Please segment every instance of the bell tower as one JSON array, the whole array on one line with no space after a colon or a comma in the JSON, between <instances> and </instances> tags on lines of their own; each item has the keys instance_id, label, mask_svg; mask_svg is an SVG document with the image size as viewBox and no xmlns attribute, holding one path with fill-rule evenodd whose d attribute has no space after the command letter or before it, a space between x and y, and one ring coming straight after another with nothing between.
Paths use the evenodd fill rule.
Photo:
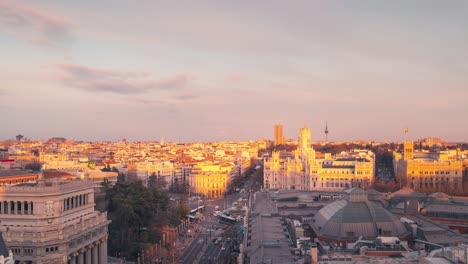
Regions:
<instances>
[{"instance_id":1,"label":"bell tower","mask_svg":"<svg viewBox=\"0 0 468 264\"><path fill-rule=\"evenodd\" d=\"M410 160L414 158L414 145L413 141L410 140L409 141L407 135L408 137L409 130L407 127L405 130L405 134L406 140L404 143L404 160Z\"/></svg>"},{"instance_id":2,"label":"bell tower","mask_svg":"<svg viewBox=\"0 0 468 264\"><path fill-rule=\"evenodd\" d=\"M414 158L414 143L411 141L405 141L404 144L404 160L410 160Z\"/></svg>"}]
</instances>

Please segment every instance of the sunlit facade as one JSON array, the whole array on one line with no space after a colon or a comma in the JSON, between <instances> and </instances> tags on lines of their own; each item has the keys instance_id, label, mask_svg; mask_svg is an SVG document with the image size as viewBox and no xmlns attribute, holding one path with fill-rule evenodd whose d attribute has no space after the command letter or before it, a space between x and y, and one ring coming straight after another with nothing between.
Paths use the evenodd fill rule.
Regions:
<instances>
[{"instance_id":1,"label":"sunlit facade","mask_svg":"<svg viewBox=\"0 0 468 264\"><path fill-rule=\"evenodd\" d=\"M452 150L433 152L423 151L415 152L413 142L409 141L404 143L404 149L403 154L394 152L394 167L397 179L405 185L417 191L426 193L441 192L452 194L459 194L462 192L463 170L463 156L456 150Z\"/></svg>"},{"instance_id":2,"label":"sunlit facade","mask_svg":"<svg viewBox=\"0 0 468 264\"><path fill-rule=\"evenodd\" d=\"M293 153L273 151L272 156L264 159L264 187L270 189L283 189L339 191L353 187L367 188L371 186L374 180L375 154L368 150L354 150L348 153L341 153L335 156L327 153L322 157L317 158L315 151L311 145L310 128L304 127L300 131L297 150Z\"/></svg>"},{"instance_id":3,"label":"sunlit facade","mask_svg":"<svg viewBox=\"0 0 468 264\"><path fill-rule=\"evenodd\" d=\"M195 165L192 169L189 182L191 189L196 193L200 193L205 195L208 197L219 197L223 195L226 190L227 184L229 180L229 176L231 171L234 167L227 164L223 165L210 162L202 162Z\"/></svg>"},{"instance_id":4,"label":"sunlit facade","mask_svg":"<svg viewBox=\"0 0 468 264\"><path fill-rule=\"evenodd\" d=\"M285 138L283 134L283 126L279 124L278 124L274 126L274 145L280 145L285 144Z\"/></svg>"},{"instance_id":5,"label":"sunlit facade","mask_svg":"<svg viewBox=\"0 0 468 264\"><path fill-rule=\"evenodd\" d=\"M107 214L95 210L93 182L89 179L79 180L46 179L39 177L37 183L27 183L11 186L0 186L0 214L2 222L0 229L7 247L14 253L14 259L20 263L107 263L107 242L108 232L107 228L110 222L107 218Z\"/></svg>"}]
</instances>

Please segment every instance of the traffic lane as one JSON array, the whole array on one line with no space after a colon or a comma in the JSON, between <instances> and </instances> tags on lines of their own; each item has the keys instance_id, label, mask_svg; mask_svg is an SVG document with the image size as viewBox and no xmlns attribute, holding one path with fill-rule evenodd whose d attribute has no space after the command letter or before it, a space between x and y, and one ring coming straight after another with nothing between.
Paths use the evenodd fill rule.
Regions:
<instances>
[{"instance_id":1,"label":"traffic lane","mask_svg":"<svg viewBox=\"0 0 468 264\"><path fill-rule=\"evenodd\" d=\"M232 250L232 245L231 241L228 241L224 243L225 250L221 250L217 257L218 260L223 260L228 256L231 254Z\"/></svg>"},{"instance_id":2,"label":"traffic lane","mask_svg":"<svg viewBox=\"0 0 468 264\"><path fill-rule=\"evenodd\" d=\"M182 255L180 256L179 260L184 261L189 255L193 250L196 245L196 241L197 241L199 236L197 236L184 251Z\"/></svg>"},{"instance_id":3,"label":"traffic lane","mask_svg":"<svg viewBox=\"0 0 468 264\"><path fill-rule=\"evenodd\" d=\"M200 263L203 264L207 264L211 262L209 256L210 255L204 254L201 258L201 259ZM207 252L211 252L213 250L214 246L215 245L211 242L208 243L210 243L207 248L206 251Z\"/></svg>"},{"instance_id":4,"label":"traffic lane","mask_svg":"<svg viewBox=\"0 0 468 264\"><path fill-rule=\"evenodd\" d=\"M182 256L183 257L179 258L179 263L193 263L195 260L198 254L202 248L205 241L204 238L203 239L200 235L196 237L190 246L191 248L186 250Z\"/></svg>"},{"instance_id":5,"label":"traffic lane","mask_svg":"<svg viewBox=\"0 0 468 264\"><path fill-rule=\"evenodd\" d=\"M209 256L210 256L211 259L216 260L218 259L219 252L221 251L222 245L220 244L218 244L214 249Z\"/></svg>"}]
</instances>

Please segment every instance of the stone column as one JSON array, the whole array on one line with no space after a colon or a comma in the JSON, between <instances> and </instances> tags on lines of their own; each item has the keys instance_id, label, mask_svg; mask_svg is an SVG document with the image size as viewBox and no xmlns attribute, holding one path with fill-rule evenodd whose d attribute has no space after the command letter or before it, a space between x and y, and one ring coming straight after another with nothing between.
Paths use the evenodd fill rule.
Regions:
<instances>
[{"instance_id":1,"label":"stone column","mask_svg":"<svg viewBox=\"0 0 468 264\"><path fill-rule=\"evenodd\" d=\"M91 264L92 262L92 246L88 246L87 248L86 255L86 264Z\"/></svg>"},{"instance_id":2,"label":"stone column","mask_svg":"<svg viewBox=\"0 0 468 264\"><path fill-rule=\"evenodd\" d=\"M76 256L79 254L76 252L74 253L72 253L70 257L70 264L77 264L76 260Z\"/></svg>"},{"instance_id":3,"label":"stone column","mask_svg":"<svg viewBox=\"0 0 468 264\"><path fill-rule=\"evenodd\" d=\"M101 243L100 250L100 264L107 264L107 242L106 238L104 238Z\"/></svg>"},{"instance_id":4,"label":"stone column","mask_svg":"<svg viewBox=\"0 0 468 264\"><path fill-rule=\"evenodd\" d=\"M99 264L98 259L98 253L99 245L100 244L96 243L92 250L93 252L93 260L92 264Z\"/></svg>"},{"instance_id":5,"label":"stone column","mask_svg":"<svg viewBox=\"0 0 468 264\"><path fill-rule=\"evenodd\" d=\"M78 263L80 264L84 264L85 259L84 258L84 253L86 252L86 248L83 248L79 250L80 254L78 257Z\"/></svg>"},{"instance_id":6,"label":"stone column","mask_svg":"<svg viewBox=\"0 0 468 264\"><path fill-rule=\"evenodd\" d=\"M78 264L84 264L84 256L82 251L81 250L78 256Z\"/></svg>"}]
</instances>

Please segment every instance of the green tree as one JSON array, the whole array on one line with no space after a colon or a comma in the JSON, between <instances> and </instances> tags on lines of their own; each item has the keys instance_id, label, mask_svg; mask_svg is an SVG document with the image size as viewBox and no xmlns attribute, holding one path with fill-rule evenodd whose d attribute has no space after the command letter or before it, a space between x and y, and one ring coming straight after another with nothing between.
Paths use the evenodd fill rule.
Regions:
<instances>
[{"instance_id":1,"label":"green tree","mask_svg":"<svg viewBox=\"0 0 468 264\"><path fill-rule=\"evenodd\" d=\"M113 186L103 184L106 194L106 199L108 202L108 213L109 217L112 222L109 227L109 253L114 256L118 254L134 261L145 243L156 243L160 241L162 227L169 225L175 226L179 224L181 219L188 213L186 206L182 205L177 206L170 203L166 192L158 188L152 187L145 187L141 182L127 183L118 183Z\"/></svg>"}]
</instances>

